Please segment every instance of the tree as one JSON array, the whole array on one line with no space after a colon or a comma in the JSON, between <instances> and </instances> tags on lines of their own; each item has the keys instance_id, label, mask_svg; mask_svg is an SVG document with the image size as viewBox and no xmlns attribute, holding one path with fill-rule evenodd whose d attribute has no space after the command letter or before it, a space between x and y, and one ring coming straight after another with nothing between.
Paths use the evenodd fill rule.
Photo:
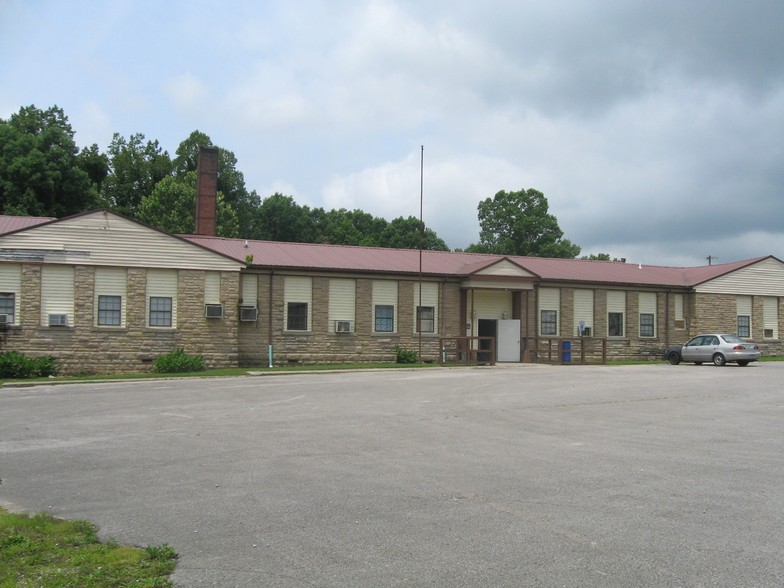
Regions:
<instances>
[{"instance_id":1,"label":"tree","mask_svg":"<svg viewBox=\"0 0 784 588\"><path fill-rule=\"evenodd\" d=\"M487 198L478 204L478 217L480 225L480 243L470 245L466 250L470 252L478 252L539 257L573 258L580 254L580 247L563 238L563 232L558 225L557 219L548 212L548 203L544 194L533 188L516 192L499 191L493 198Z\"/></svg>"},{"instance_id":2,"label":"tree","mask_svg":"<svg viewBox=\"0 0 784 588\"><path fill-rule=\"evenodd\" d=\"M252 233L249 238L277 241L311 243L317 242L318 232L316 223L308 206L299 206L291 196L276 193L264 199L260 206L256 210Z\"/></svg>"},{"instance_id":3,"label":"tree","mask_svg":"<svg viewBox=\"0 0 784 588\"><path fill-rule=\"evenodd\" d=\"M88 150L81 158L74 139L74 132L61 108L54 106L42 111L33 105L21 109L7 120L0 119L0 211L5 214L49 216L62 217L96 207L97 193L96 180L100 181L101 171L97 169L93 150Z\"/></svg>"},{"instance_id":4,"label":"tree","mask_svg":"<svg viewBox=\"0 0 784 588\"><path fill-rule=\"evenodd\" d=\"M104 205L118 212L136 218L143 198L151 195L156 185L172 172L172 163L168 153L161 148L157 140L145 142L145 136L140 133L132 134L128 140L115 132L108 149L110 169L101 193Z\"/></svg>"},{"instance_id":5,"label":"tree","mask_svg":"<svg viewBox=\"0 0 784 588\"><path fill-rule=\"evenodd\" d=\"M381 246L405 249L418 249L420 246L420 232L421 224L419 220L413 216L406 217L408 218L400 217L392 220L387 227L382 233L380 239ZM433 229L425 228L421 241L422 248L426 250L433 250L448 251L449 249L444 241L438 237Z\"/></svg>"},{"instance_id":6,"label":"tree","mask_svg":"<svg viewBox=\"0 0 784 588\"><path fill-rule=\"evenodd\" d=\"M625 262L625 259L612 258L610 254L606 253L600 253L596 254L590 254L586 256L581 256L580 258L581 260L602 261Z\"/></svg>"},{"instance_id":7,"label":"tree","mask_svg":"<svg viewBox=\"0 0 784 588\"><path fill-rule=\"evenodd\" d=\"M154 188L151 195L143 198L138 208L137 218L141 221L172 233L189 234L194 233L195 223L196 171L187 172L182 179L170 176L160 181ZM216 232L218 236L234 238L239 236L237 213L226 203L222 193L218 192L217 197L217 207Z\"/></svg>"}]
</instances>

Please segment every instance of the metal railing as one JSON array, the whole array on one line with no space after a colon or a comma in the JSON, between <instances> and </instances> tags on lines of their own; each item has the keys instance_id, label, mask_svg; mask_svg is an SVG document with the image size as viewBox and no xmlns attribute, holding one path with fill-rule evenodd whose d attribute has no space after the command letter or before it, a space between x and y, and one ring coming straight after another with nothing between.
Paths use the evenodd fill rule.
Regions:
<instances>
[{"instance_id":1,"label":"metal railing","mask_svg":"<svg viewBox=\"0 0 784 588\"><path fill-rule=\"evenodd\" d=\"M495 337L474 337L466 336L464 337L448 337L439 339L440 357L440 365L496 365Z\"/></svg>"}]
</instances>

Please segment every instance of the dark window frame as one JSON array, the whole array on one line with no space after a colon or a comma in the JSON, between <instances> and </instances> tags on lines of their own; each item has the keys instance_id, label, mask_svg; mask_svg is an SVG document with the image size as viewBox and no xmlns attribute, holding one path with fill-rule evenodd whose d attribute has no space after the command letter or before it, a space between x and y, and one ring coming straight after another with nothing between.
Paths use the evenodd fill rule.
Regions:
<instances>
[{"instance_id":1,"label":"dark window frame","mask_svg":"<svg viewBox=\"0 0 784 588\"><path fill-rule=\"evenodd\" d=\"M435 333L435 306L417 306L416 313L416 332L429 333Z\"/></svg>"},{"instance_id":2,"label":"dark window frame","mask_svg":"<svg viewBox=\"0 0 784 588\"><path fill-rule=\"evenodd\" d=\"M15 321L15 311L16 293L10 292L2 292L0 295L0 314L5 314L9 316L9 323L13 324ZM9 307L10 302L10 312L7 310Z\"/></svg>"},{"instance_id":3,"label":"dark window frame","mask_svg":"<svg viewBox=\"0 0 784 588\"><path fill-rule=\"evenodd\" d=\"M287 302L286 327L286 331L308 331L309 303L305 302Z\"/></svg>"},{"instance_id":4,"label":"dark window frame","mask_svg":"<svg viewBox=\"0 0 784 588\"><path fill-rule=\"evenodd\" d=\"M737 315L737 333L739 337L744 337L749 338L751 335L750 329L751 325L751 317L748 315Z\"/></svg>"},{"instance_id":5,"label":"dark window frame","mask_svg":"<svg viewBox=\"0 0 784 588\"><path fill-rule=\"evenodd\" d=\"M374 332L383 333L394 333L395 306L392 305L379 304L374 306Z\"/></svg>"},{"instance_id":6,"label":"dark window frame","mask_svg":"<svg viewBox=\"0 0 784 588\"><path fill-rule=\"evenodd\" d=\"M173 298L164 296L151 296L149 299L149 327L173 327Z\"/></svg>"},{"instance_id":7,"label":"dark window frame","mask_svg":"<svg viewBox=\"0 0 784 588\"><path fill-rule=\"evenodd\" d=\"M98 305L97 324L100 326L122 326L122 296L116 295L98 295Z\"/></svg>"},{"instance_id":8,"label":"dark window frame","mask_svg":"<svg viewBox=\"0 0 784 588\"><path fill-rule=\"evenodd\" d=\"M543 309L540 313L540 334L545 336L549 335L553 336L558 334L558 311L554 310L547 310Z\"/></svg>"},{"instance_id":9,"label":"dark window frame","mask_svg":"<svg viewBox=\"0 0 784 588\"><path fill-rule=\"evenodd\" d=\"M639 317L640 337L651 338L656 336L655 329L655 313L640 313Z\"/></svg>"},{"instance_id":10,"label":"dark window frame","mask_svg":"<svg viewBox=\"0 0 784 588\"><path fill-rule=\"evenodd\" d=\"M624 325L625 321L623 312L608 312L608 336L615 337L623 337L625 332Z\"/></svg>"}]
</instances>

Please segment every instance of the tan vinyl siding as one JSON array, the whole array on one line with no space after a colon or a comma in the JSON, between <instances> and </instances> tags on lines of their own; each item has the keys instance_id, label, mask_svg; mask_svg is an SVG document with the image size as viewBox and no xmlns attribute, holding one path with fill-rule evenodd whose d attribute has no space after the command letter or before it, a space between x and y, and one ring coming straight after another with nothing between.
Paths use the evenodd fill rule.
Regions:
<instances>
[{"instance_id":1,"label":"tan vinyl siding","mask_svg":"<svg viewBox=\"0 0 784 588\"><path fill-rule=\"evenodd\" d=\"M328 332L335 332L335 321L350 321L352 325L352 332L354 329L356 298L356 281L353 279L330 279L329 286Z\"/></svg>"},{"instance_id":2,"label":"tan vinyl siding","mask_svg":"<svg viewBox=\"0 0 784 588\"><path fill-rule=\"evenodd\" d=\"M467 313L466 322L470 322L472 327L472 332L478 333L478 323L479 319L497 319L511 318L513 309L511 293L503 290L473 290L473 299L469 298L468 304L466 309Z\"/></svg>"},{"instance_id":3,"label":"tan vinyl siding","mask_svg":"<svg viewBox=\"0 0 784 588\"><path fill-rule=\"evenodd\" d=\"M626 314L626 292L622 291L607 291L607 312L620 313Z\"/></svg>"},{"instance_id":4,"label":"tan vinyl siding","mask_svg":"<svg viewBox=\"0 0 784 588\"><path fill-rule=\"evenodd\" d=\"M14 320L12 324L20 324L21 296L21 265L17 264L12 264L2 263L0 266L0 292L5 293L14 294Z\"/></svg>"},{"instance_id":5,"label":"tan vinyl siding","mask_svg":"<svg viewBox=\"0 0 784 588\"><path fill-rule=\"evenodd\" d=\"M313 310L312 305L312 278L305 276L285 276L284 281L284 325L288 324L287 313L289 303L307 303L307 332L311 331Z\"/></svg>"},{"instance_id":6,"label":"tan vinyl siding","mask_svg":"<svg viewBox=\"0 0 784 588\"><path fill-rule=\"evenodd\" d=\"M221 302L220 294L221 276L219 272L211 271L205 272L205 279L204 302L206 304L220 304Z\"/></svg>"},{"instance_id":7,"label":"tan vinyl siding","mask_svg":"<svg viewBox=\"0 0 784 588\"><path fill-rule=\"evenodd\" d=\"M579 327L580 321L584 321L584 326L590 330L591 335L593 335L594 309L594 294L593 290L579 289L574 290L574 335L579 337L580 331Z\"/></svg>"},{"instance_id":8,"label":"tan vinyl siding","mask_svg":"<svg viewBox=\"0 0 784 588\"><path fill-rule=\"evenodd\" d=\"M225 271L239 271L245 265L172 236L110 213L98 211L38 227L32 227L18 233L0 237L0 249L39 250L44 263L72 264L83 264L88 256L90 265L100 266L168 268L197 269L209 268Z\"/></svg>"},{"instance_id":9,"label":"tan vinyl siding","mask_svg":"<svg viewBox=\"0 0 784 588\"><path fill-rule=\"evenodd\" d=\"M421 285L421 307L432 307L434 310L434 332L437 332L438 318L439 311L438 304L438 284L430 282L423 282ZM417 315L417 309L420 305L420 283L414 284L414 302L412 311L414 319L414 324L413 329L415 334L417 331L416 319Z\"/></svg>"},{"instance_id":10,"label":"tan vinyl siding","mask_svg":"<svg viewBox=\"0 0 784 588\"><path fill-rule=\"evenodd\" d=\"M684 320L684 294L674 294L674 319L679 321Z\"/></svg>"},{"instance_id":11,"label":"tan vinyl siding","mask_svg":"<svg viewBox=\"0 0 784 588\"><path fill-rule=\"evenodd\" d=\"M95 325L99 324L98 316L99 312L99 296L117 296L121 297L121 326L126 326L126 308L127 286L127 270L123 268L96 267L95 272L94 313L93 320Z\"/></svg>"},{"instance_id":12,"label":"tan vinyl siding","mask_svg":"<svg viewBox=\"0 0 784 588\"><path fill-rule=\"evenodd\" d=\"M776 259L770 258L761 261L751 266L738 270L695 287L695 292L706 293L718 293L748 295L762 295L784 297L784 264Z\"/></svg>"},{"instance_id":13,"label":"tan vinyl siding","mask_svg":"<svg viewBox=\"0 0 784 588\"><path fill-rule=\"evenodd\" d=\"M258 303L257 301L258 297L258 276L255 274L243 274L241 277L241 297L243 306L247 306L256 307Z\"/></svg>"},{"instance_id":14,"label":"tan vinyl siding","mask_svg":"<svg viewBox=\"0 0 784 588\"><path fill-rule=\"evenodd\" d=\"M686 323L684 311L684 294L673 294L674 320L674 325L677 330L685 330L686 326Z\"/></svg>"},{"instance_id":15,"label":"tan vinyl siding","mask_svg":"<svg viewBox=\"0 0 784 588\"><path fill-rule=\"evenodd\" d=\"M68 314L67 325L74 326L74 267L65 265L44 265L42 269L41 284L41 326L49 326L49 314Z\"/></svg>"},{"instance_id":16,"label":"tan vinyl siding","mask_svg":"<svg viewBox=\"0 0 784 588\"><path fill-rule=\"evenodd\" d=\"M177 290L178 274L177 270L171 270L151 269L147 271L147 287L146 294L147 298L146 311L146 325L150 327L150 299L154 297L171 298L171 326L162 328L176 328L177 324Z\"/></svg>"},{"instance_id":17,"label":"tan vinyl siding","mask_svg":"<svg viewBox=\"0 0 784 588\"><path fill-rule=\"evenodd\" d=\"M393 333L397 333L398 327L398 282L391 280L374 280L372 290L372 301L371 318L374 332L375 330L375 308L379 305L392 306L394 310L394 320Z\"/></svg>"},{"instance_id":18,"label":"tan vinyl siding","mask_svg":"<svg viewBox=\"0 0 784 588\"><path fill-rule=\"evenodd\" d=\"M778 320L779 322L778 311L779 302L778 298L772 297L765 297L763 300L763 337L766 339L778 339Z\"/></svg>"},{"instance_id":19,"label":"tan vinyl siding","mask_svg":"<svg viewBox=\"0 0 784 588\"><path fill-rule=\"evenodd\" d=\"M560 309L560 289L556 288L540 288L538 299L538 312L539 334L545 336L558 336L560 333L560 326L561 316ZM542 311L556 311L556 325L554 334L546 333L542 332Z\"/></svg>"},{"instance_id":20,"label":"tan vinyl siding","mask_svg":"<svg viewBox=\"0 0 784 588\"><path fill-rule=\"evenodd\" d=\"M483 276L503 276L526 277L532 277L532 274L515 264L507 260L501 260L501 261L481 270L476 272L476 275Z\"/></svg>"}]
</instances>

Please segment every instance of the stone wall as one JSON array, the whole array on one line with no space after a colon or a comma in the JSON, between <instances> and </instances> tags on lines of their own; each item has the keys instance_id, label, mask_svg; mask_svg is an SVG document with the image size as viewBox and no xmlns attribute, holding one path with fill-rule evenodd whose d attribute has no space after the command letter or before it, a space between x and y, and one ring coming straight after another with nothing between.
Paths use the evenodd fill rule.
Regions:
<instances>
[{"instance_id":1,"label":"stone wall","mask_svg":"<svg viewBox=\"0 0 784 588\"><path fill-rule=\"evenodd\" d=\"M146 269L128 268L125 305L125 325L121 327L95 326L95 267L79 265L74 267L74 306L73 325L65 327L41 326L41 264L23 264L22 279L20 325L7 327L3 343L3 350L15 350L32 357L48 355L55 357L62 374L122 373L150 371L155 358L181 346L189 354L203 355L207 368L237 366L236 302L238 294L239 274L225 271L221 277L221 296L224 301L224 319L205 319L204 314L204 271L179 270L177 301L177 328L151 328L147 326Z\"/></svg>"},{"instance_id":2,"label":"stone wall","mask_svg":"<svg viewBox=\"0 0 784 588\"><path fill-rule=\"evenodd\" d=\"M310 308L311 330L306 332L285 331L285 309L283 303L284 277L277 275L272 276L272 303L270 312L270 274L259 276L260 319L257 324L240 323L239 348L239 364L245 366L268 366L268 348L272 342L273 365L302 364L374 363L395 361L396 346L419 352L420 337L414 331L414 290L416 282L411 280L398 280L397 333L373 333L372 278L356 278L354 329L351 333L333 333L328 323L329 293L329 277L315 275L312 280L312 303ZM432 334L422 334L422 360L437 362L439 357L439 336L458 336L460 325L460 288L456 282L442 282L440 286L438 318L439 332ZM271 320L272 338L268 335Z\"/></svg>"}]
</instances>

